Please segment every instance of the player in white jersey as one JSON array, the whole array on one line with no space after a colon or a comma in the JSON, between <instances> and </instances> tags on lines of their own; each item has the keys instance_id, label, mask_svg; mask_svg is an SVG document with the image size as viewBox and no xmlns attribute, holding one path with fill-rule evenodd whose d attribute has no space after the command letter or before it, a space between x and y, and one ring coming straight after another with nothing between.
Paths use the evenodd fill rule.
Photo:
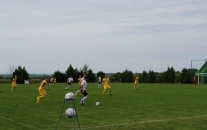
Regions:
<instances>
[{"instance_id":1,"label":"player in white jersey","mask_svg":"<svg viewBox=\"0 0 207 130\"><path fill-rule=\"evenodd\" d=\"M81 90L81 83L84 79L85 75L86 76L85 73L81 79L79 89L78 88L77 92L75 92L76 97L77 95Z\"/></svg>"},{"instance_id":2,"label":"player in white jersey","mask_svg":"<svg viewBox=\"0 0 207 130\"><path fill-rule=\"evenodd\" d=\"M64 89L67 90L68 90L68 89L72 83L73 81L73 79L71 75L67 80L68 86Z\"/></svg>"},{"instance_id":3,"label":"player in white jersey","mask_svg":"<svg viewBox=\"0 0 207 130\"><path fill-rule=\"evenodd\" d=\"M101 82L102 84L101 80L101 76L99 76L98 79L98 88L102 87L101 86Z\"/></svg>"},{"instance_id":4,"label":"player in white jersey","mask_svg":"<svg viewBox=\"0 0 207 130\"><path fill-rule=\"evenodd\" d=\"M53 83L53 78L51 76L49 86L51 87Z\"/></svg>"},{"instance_id":5,"label":"player in white jersey","mask_svg":"<svg viewBox=\"0 0 207 130\"><path fill-rule=\"evenodd\" d=\"M84 105L86 100L89 96L87 93L87 77L85 76L81 83L81 91L84 96L80 101L81 105Z\"/></svg>"}]
</instances>

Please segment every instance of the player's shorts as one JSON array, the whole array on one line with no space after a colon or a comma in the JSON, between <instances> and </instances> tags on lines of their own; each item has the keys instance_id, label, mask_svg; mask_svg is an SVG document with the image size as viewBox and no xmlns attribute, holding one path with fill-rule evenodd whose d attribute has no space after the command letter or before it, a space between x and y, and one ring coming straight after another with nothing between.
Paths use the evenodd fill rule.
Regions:
<instances>
[{"instance_id":1,"label":"player's shorts","mask_svg":"<svg viewBox=\"0 0 207 130\"><path fill-rule=\"evenodd\" d=\"M108 85L104 85L104 90L109 89L110 89L112 88Z\"/></svg>"},{"instance_id":2,"label":"player's shorts","mask_svg":"<svg viewBox=\"0 0 207 130\"><path fill-rule=\"evenodd\" d=\"M134 83L135 85L139 83L137 82L136 80Z\"/></svg>"},{"instance_id":3,"label":"player's shorts","mask_svg":"<svg viewBox=\"0 0 207 130\"><path fill-rule=\"evenodd\" d=\"M70 81L69 83L68 81L68 85L71 85Z\"/></svg>"},{"instance_id":4,"label":"player's shorts","mask_svg":"<svg viewBox=\"0 0 207 130\"><path fill-rule=\"evenodd\" d=\"M101 84L101 82L98 82L98 84Z\"/></svg>"},{"instance_id":5,"label":"player's shorts","mask_svg":"<svg viewBox=\"0 0 207 130\"><path fill-rule=\"evenodd\" d=\"M12 88L18 87L17 86L17 84L16 83L12 83Z\"/></svg>"},{"instance_id":6,"label":"player's shorts","mask_svg":"<svg viewBox=\"0 0 207 130\"><path fill-rule=\"evenodd\" d=\"M39 91L39 93L41 96L46 95L47 95L47 94L44 89L38 89Z\"/></svg>"},{"instance_id":7,"label":"player's shorts","mask_svg":"<svg viewBox=\"0 0 207 130\"><path fill-rule=\"evenodd\" d=\"M83 91L81 91L84 96L84 97L88 95L85 89L83 93Z\"/></svg>"}]
</instances>

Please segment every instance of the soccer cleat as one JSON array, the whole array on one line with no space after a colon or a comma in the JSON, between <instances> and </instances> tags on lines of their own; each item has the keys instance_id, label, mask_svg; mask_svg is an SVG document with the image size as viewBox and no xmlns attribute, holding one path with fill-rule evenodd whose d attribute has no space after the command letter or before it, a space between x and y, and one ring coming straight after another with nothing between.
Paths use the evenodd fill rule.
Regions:
<instances>
[{"instance_id":1,"label":"soccer cleat","mask_svg":"<svg viewBox=\"0 0 207 130\"><path fill-rule=\"evenodd\" d=\"M84 102L81 98L80 102L82 106L84 103Z\"/></svg>"},{"instance_id":2,"label":"soccer cleat","mask_svg":"<svg viewBox=\"0 0 207 130\"><path fill-rule=\"evenodd\" d=\"M112 97L112 94L108 94L111 95Z\"/></svg>"}]
</instances>

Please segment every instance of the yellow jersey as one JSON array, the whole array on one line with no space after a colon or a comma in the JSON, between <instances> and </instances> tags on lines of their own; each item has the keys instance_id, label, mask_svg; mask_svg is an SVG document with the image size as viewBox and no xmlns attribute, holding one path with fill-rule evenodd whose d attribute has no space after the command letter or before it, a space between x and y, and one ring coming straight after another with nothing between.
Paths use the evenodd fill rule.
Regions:
<instances>
[{"instance_id":1,"label":"yellow jersey","mask_svg":"<svg viewBox=\"0 0 207 130\"><path fill-rule=\"evenodd\" d=\"M12 84L16 84L16 82L17 78L13 78L12 83Z\"/></svg>"},{"instance_id":2,"label":"yellow jersey","mask_svg":"<svg viewBox=\"0 0 207 130\"><path fill-rule=\"evenodd\" d=\"M54 78L53 82L56 83L56 78Z\"/></svg>"},{"instance_id":3,"label":"yellow jersey","mask_svg":"<svg viewBox=\"0 0 207 130\"><path fill-rule=\"evenodd\" d=\"M81 85L81 78L78 78L78 84Z\"/></svg>"},{"instance_id":4,"label":"yellow jersey","mask_svg":"<svg viewBox=\"0 0 207 130\"><path fill-rule=\"evenodd\" d=\"M47 81L45 80L43 80L39 88L40 89L44 89L44 88L47 83Z\"/></svg>"},{"instance_id":5,"label":"yellow jersey","mask_svg":"<svg viewBox=\"0 0 207 130\"><path fill-rule=\"evenodd\" d=\"M103 81L103 85L108 85L108 78L103 78L102 83Z\"/></svg>"},{"instance_id":6,"label":"yellow jersey","mask_svg":"<svg viewBox=\"0 0 207 130\"><path fill-rule=\"evenodd\" d=\"M137 84L138 84L139 77L137 76L136 75L134 83Z\"/></svg>"}]
</instances>

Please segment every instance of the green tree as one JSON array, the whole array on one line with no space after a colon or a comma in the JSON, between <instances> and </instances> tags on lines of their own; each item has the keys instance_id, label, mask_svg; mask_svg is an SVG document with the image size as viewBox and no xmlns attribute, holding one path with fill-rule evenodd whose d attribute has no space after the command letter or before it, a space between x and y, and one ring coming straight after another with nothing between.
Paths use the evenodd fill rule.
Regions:
<instances>
[{"instance_id":1,"label":"green tree","mask_svg":"<svg viewBox=\"0 0 207 130\"><path fill-rule=\"evenodd\" d=\"M147 79L148 83L154 83L155 81L155 77L156 79L155 73L151 70L149 70L149 72L147 76Z\"/></svg>"},{"instance_id":2,"label":"green tree","mask_svg":"<svg viewBox=\"0 0 207 130\"><path fill-rule=\"evenodd\" d=\"M88 71L87 77L88 75L88 82L95 82L96 81L96 77L92 70L90 68Z\"/></svg>"},{"instance_id":3,"label":"green tree","mask_svg":"<svg viewBox=\"0 0 207 130\"><path fill-rule=\"evenodd\" d=\"M24 80L29 80L29 75L26 70L24 66L23 68L20 66L18 66L18 69L17 67L13 73L13 78L15 74L16 76L17 74L17 83L22 84L24 84Z\"/></svg>"},{"instance_id":4,"label":"green tree","mask_svg":"<svg viewBox=\"0 0 207 130\"><path fill-rule=\"evenodd\" d=\"M122 73L120 72L118 72L112 75L114 77L114 81L118 82L122 82L120 80L122 77Z\"/></svg>"},{"instance_id":5,"label":"green tree","mask_svg":"<svg viewBox=\"0 0 207 130\"><path fill-rule=\"evenodd\" d=\"M98 74L95 76L97 76L96 81L97 81L99 76L101 76L101 82L102 80L105 76L105 73L102 71L100 71L96 73Z\"/></svg>"},{"instance_id":6,"label":"green tree","mask_svg":"<svg viewBox=\"0 0 207 130\"><path fill-rule=\"evenodd\" d=\"M82 68L80 68L80 72L84 72L82 73L87 75L88 74L89 66L90 65L84 64Z\"/></svg>"},{"instance_id":7,"label":"green tree","mask_svg":"<svg viewBox=\"0 0 207 130\"><path fill-rule=\"evenodd\" d=\"M140 83L147 83L147 75L148 75L146 71L142 71L144 72L140 75Z\"/></svg>"},{"instance_id":8,"label":"green tree","mask_svg":"<svg viewBox=\"0 0 207 130\"><path fill-rule=\"evenodd\" d=\"M181 78L180 76L181 83L189 83L190 84L191 83L190 72L188 69L184 68L183 68L181 72Z\"/></svg>"},{"instance_id":9,"label":"green tree","mask_svg":"<svg viewBox=\"0 0 207 130\"><path fill-rule=\"evenodd\" d=\"M66 82L67 82L67 78L66 74L62 73L58 70L59 71L55 71L53 75L55 77L56 77L57 82L61 83Z\"/></svg>"},{"instance_id":10,"label":"green tree","mask_svg":"<svg viewBox=\"0 0 207 130\"><path fill-rule=\"evenodd\" d=\"M69 77L74 75L74 69L71 64L70 64L66 71L66 76Z\"/></svg>"},{"instance_id":11,"label":"green tree","mask_svg":"<svg viewBox=\"0 0 207 130\"><path fill-rule=\"evenodd\" d=\"M175 71L173 67L170 68L169 66L166 72L165 79L165 83L175 83Z\"/></svg>"},{"instance_id":12,"label":"green tree","mask_svg":"<svg viewBox=\"0 0 207 130\"><path fill-rule=\"evenodd\" d=\"M133 75L132 71L125 69L127 70L123 71L121 78L121 82L124 83L132 83L133 81Z\"/></svg>"},{"instance_id":13,"label":"green tree","mask_svg":"<svg viewBox=\"0 0 207 130\"><path fill-rule=\"evenodd\" d=\"M76 69L74 69L73 73L73 77L74 81L72 82L78 82L79 75L80 76L82 76L82 73L78 71L77 67Z\"/></svg>"}]
</instances>

